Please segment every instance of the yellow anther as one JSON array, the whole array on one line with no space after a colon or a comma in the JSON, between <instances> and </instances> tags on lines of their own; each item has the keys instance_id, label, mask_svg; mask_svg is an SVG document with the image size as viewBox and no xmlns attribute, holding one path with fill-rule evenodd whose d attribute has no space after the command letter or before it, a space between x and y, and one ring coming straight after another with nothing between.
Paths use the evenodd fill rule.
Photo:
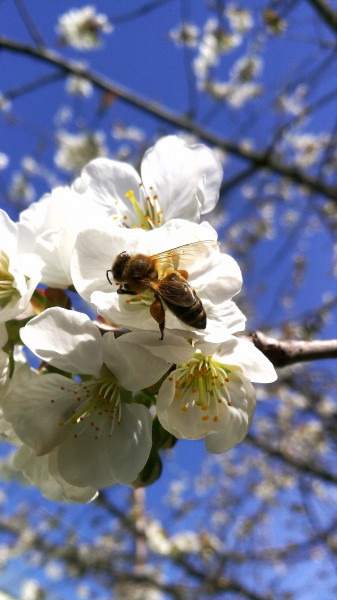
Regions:
<instances>
[{"instance_id":1,"label":"yellow anther","mask_svg":"<svg viewBox=\"0 0 337 600\"><path fill-rule=\"evenodd\" d=\"M207 421L209 419L209 415L205 415L202 417L202 421Z\"/></svg>"}]
</instances>

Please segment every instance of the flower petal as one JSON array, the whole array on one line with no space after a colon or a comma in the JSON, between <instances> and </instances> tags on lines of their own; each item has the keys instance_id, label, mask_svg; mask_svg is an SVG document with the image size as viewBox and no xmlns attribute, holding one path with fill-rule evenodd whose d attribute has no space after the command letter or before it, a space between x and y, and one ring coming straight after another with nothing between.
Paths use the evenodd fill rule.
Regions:
<instances>
[{"instance_id":1,"label":"flower petal","mask_svg":"<svg viewBox=\"0 0 337 600\"><path fill-rule=\"evenodd\" d=\"M10 395L6 396L3 405L4 418L11 423L14 430L20 440L35 450L37 456L47 453L64 439L68 433L67 421L72 418L74 407L78 408L74 390L77 384L67 378L57 374L49 374L35 377L28 381L25 386L21 385L13 386Z\"/></svg>"},{"instance_id":2,"label":"flower petal","mask_svg":"<svg viewBox=\"0 0 337 600\"><path fill-rule=\"evenodd\" d=\"M60 475L52 472L51 465L54 462L53 457L55 453L49 455L37 456L33 450L26 445L22 445L15 454L14 461L14 466L23 473L30 483L39 488L44 496L50 500L57 502L66 500L81 503L86 503L92 501L97 495L96 489L89 487L76 487L63 480Z\"/></svg>"},{"instance_id":3,"label":"flower petal","mask_svg":"<svg viewBox=\"0 0 337 600\"><path fill-rule=\"evenodd\" d=\"M100 430L97 434L85 421L76 427L77 437L69 436L61 445L58 450L58 466L61 476L72 485L79 486L91 486L97 489L108 487L118 483L131 484L145 465L151 449L151 438L152 420L148 409L144 406L136 404L122 405L120 424L115 423L111 432L111 423L105 414L100 420L95 414L95 423Z\"/></svg>"},{"instance_id":4,"label":"flower petal","mask_svg":"<svg viewBox=\"0 0 337 600\"><path fill-rule=\"evenodd\" d=\"M17 248L17 241L18 235L17 226L9 217L5 211L0 210L0 227L1 235L0 250L3 250L9 257L14 254L16 254Z\"/></svg>"},{"instance_id":5,"label":"flower petal","mask_svg":"<svg viewBox=\"0 0 337 600\"><path fill-rule=\"evenodd\" d=\"M188 392L185 395L177 394L176 389L177 374L174 370L164 381L159 391L157 398L157 416L162 426L176 437L186 439L200 439L211 433L222 431L227 425L230 417L228 405L224 402L216 405L212 404L206 412L196 403L198 390Z\"/></svg>"},{"instance_id":6,"label":"flower petal","mask_svg":"<svg viewBox=\"0 0 337 600\"><path fill-rule=\"evenodd\" d=\"M163 340L159 339L158 334L153 332L147 332L132 332L122 336L119 339L120 342L126 344L137 344L143 346L154 355L163 359L169 363L174 363L178 364L183 363L191 357L191 345L184 339L171 334L170 332L166 332ZM128 347L124 350L128 353Z\"/></svg>"},{"instance_id":7,"label":"flower petal","mask_svg":"<svg viewBox=\"0 0 337 600\"><path fill-rule=\"evenodd\" d=\"M169 361L154 355L147 349L146 345L141 344L127 338L133 334L127 334L115 339L113 333L108 332L103 337L103 354L104 362L110 370L117 378L120 385L127 390L136 391L150 386L156 383L167 371L170 365ZM140 336L136 339L140 342Z\"/></svg>"},{"instance_id":8,"label":"flower petal","mask_svg":"<svg viewBox=\"0 0 337 600\"><path fill-rule=\"evenodd\" d=\"M197 222L200 218L200 214L208 212L213 209L218 199L220 185L222 178L222 168L214 153L208 148L202 144L190 145L176 136L167 136L162 138L151 148L145 153L141 167L142 179L146 190L153 188L158 197L166 222L173 218L182 218Z\"/></svg>"},{"instance_id":9,"label":"flower petal","mask_svg":"<svg viewBox=\"0 0 337 600\"><path fill-rule=\"evenodd\" d=\"M102 158L97 158L90 162L82 171L81 176L73 183L73 188L77 193L82 194L88 199L94 200L97 205L104 207L108 216L115 216L119 224L127 223L129 226L140 225L139 219L131 203L125 196L132 189L142 211L145 207L145 194L140 186L141 182L139 175L132 166L126 163Z\"/></svg>"},{"instance_id":10,"label":"flower petal","mask_svg":"<svg viewBox=\"0 0 337 600\"><path fill-rule=\"evenodd\" d=\"M218 355L220 361L227 365L237 365L241 367L245 376L253 382L266 383L272 382L277 379L277 375L273 366L267 357L250 342L240 338L233 337L223 344L215 351Z\"/></svg>"},{"instance_id":11,"label":"flower petal","mask_svg":"<svg viewBox=\"0 0 337 600\"><path fill-rule=\"evenodd\" d=\"M88 316L82 313L71 311L58 307L53 307L43 312L28 323L21 331L21 339L37 356L56 367L70 372L92 374L98 374L102 364L101 335L98 329L90 320Z\"/></svg>"},{"instance_id":12,"label":"flower petal","mask_svg":"<svg viewBox=\"0 0 337 600\"><path fill-rule=\"evenodd\" d=\"M213 433L205 437L205 447L208 452L213 453L222 453L227 451L244 439L247 434L252 422L256 404L255 391L250 381L239 373L231 372L230 377L230 381L228 384L228 389L232 405L229 408L230 419L226 427L218 433Z\"/></svg>"}]
</instances>

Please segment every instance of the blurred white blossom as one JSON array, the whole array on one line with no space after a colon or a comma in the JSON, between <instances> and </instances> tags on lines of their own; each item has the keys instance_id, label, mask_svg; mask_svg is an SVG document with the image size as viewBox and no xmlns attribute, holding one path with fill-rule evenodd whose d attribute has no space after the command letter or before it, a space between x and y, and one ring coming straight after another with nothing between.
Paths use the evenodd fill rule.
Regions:
<instances>
[{"instance_id":1,"label":"blurred white blossom","mask_svg":"<svg viewBox=\"0 0 337 600\"><path fill-rule=\"evenodd\" d=\"M225 16L228 18L230 25L233 30L240 33L244 33L251 29L254 24L254 20L251 11L248 9L244 9L240 8L233 3L227 5L224 11Z\"/></svg>"},{"instance_id":2,"label":"blurred white blossom","mask_svg":"<svg viewBox=\"0 0 337 600\"><path fill-rule=\"evenodd\" d=\"M57 139L58 149L54 158L56 164L61 170L78 172L91 160L100 156L105 156L109 153L105 143L105 136L103 132L71 134L65 131L60 131L57 135Z\"/></svg>"},{"instance_id":3,"label":"blurred white blossom","mask_svg":"<svg viewBox=\"0 0 337 600\"><path fill-rule=\"evenodd\" d=\"M90 97L93 93L93 86L91 82L87 78L75 75L68 77L66 83L66 91L71 94L84 97L86 98Z\"/></svg>"},{"instance_id":4,"label":"blurred white blossom","mask_svg":"<svg viewBox=\"0 0 337 600\"><path fill-rule=\"evenodd\" d=\"M196 47L198 41L199 33L199 28L195 25L191 23L181 23L176 28L169 30L169 37L175 42L177 46L181 46Z\"/></svg>"},{"instance_id":5,"label":"blurred white blossom","mask_svg":"<svg viewBox=\"0 0 337 600\"><path fill-rule=\"evenodd\" d=\"M56 29L60 37L62 43L71 45L75 48L82 50L86 50L98 47L100 44L100 33L111 33L113 28L105 14L97 13L95 7L91 6L86 6L78 9L72 9L60 16L58 22Z\"/></svg>"}]
</instances>

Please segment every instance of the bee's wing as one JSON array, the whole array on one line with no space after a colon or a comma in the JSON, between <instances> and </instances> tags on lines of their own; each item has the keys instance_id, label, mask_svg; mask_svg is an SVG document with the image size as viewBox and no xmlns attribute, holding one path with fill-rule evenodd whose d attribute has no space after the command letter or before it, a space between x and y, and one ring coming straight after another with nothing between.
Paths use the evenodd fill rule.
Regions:
<instances>
[{"instance_id":1,"label":"bee's wing","mask_svg":"<svg viewBox=\"0 0 337 600\"><path fill-rule=\"evenodd\" d=\"M205 241L199 241L176 247L152 256L152 258L161 263L171 264L174 269L181 267L185 267L187 268L193 264L201 254L206 253L215 248L218 247L219 243L213 240L209 240Z\"/></svg>"},{"instance_id":2,"label":"bee's wing","mask_svg":"<svg viewBox=\"0 0 337 600\"><path fill-rule=\"evenodd\" d=\"M182 279L180 280L164 280L160 281L157 289L157 293L166 303L178 306L184 307L188 307L193 306L198 298L194 289L190 287L188 283Z\"/></svg>"}]
</instances>

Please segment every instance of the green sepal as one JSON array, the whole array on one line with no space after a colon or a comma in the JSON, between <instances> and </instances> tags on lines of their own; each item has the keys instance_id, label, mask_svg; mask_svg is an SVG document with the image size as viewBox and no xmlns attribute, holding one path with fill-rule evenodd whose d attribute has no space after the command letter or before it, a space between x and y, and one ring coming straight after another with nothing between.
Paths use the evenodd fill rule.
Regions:
<instances>
[{"instance_id":1,"label":"green sepal","mask_svg":"<svg viewBox=\"0 0 337 600\"><path fill-rule=\"evenodd\" d=\"M175 436L168 432L164 429L159 421L157 415L153 421L152 431L153 447L159 450L164 450L172 448L176 444L177 440Z\"/></svg>"},{"instance_id":2,"label":"green sepal","mask_svg":"<svg viewBox=\"0 0 337 600\"><path fill-rule=\"evenodd\" d=\"M160 478L162 470L162 462L158 452L152 449L149 457L144 467L136 479L132 484L132 488L146 487L152 484Z\"/></svg>"},{"instance_id":3,"label":"green sepal","mask_svg":"<svg viewBox=\"0 0 337 600\"><path fill-rule=\"evenodd\" d=\"M9 343L15 345L23 345L20 336L20 329L26 325L30 321L32 317L27 318L18 320L14 319L6 322L6 326L8 338L8 342L3 349L6 353L8 351L6 348ZM8 348L11 348L10 344Z\"/></svg>"}]
</instances>

